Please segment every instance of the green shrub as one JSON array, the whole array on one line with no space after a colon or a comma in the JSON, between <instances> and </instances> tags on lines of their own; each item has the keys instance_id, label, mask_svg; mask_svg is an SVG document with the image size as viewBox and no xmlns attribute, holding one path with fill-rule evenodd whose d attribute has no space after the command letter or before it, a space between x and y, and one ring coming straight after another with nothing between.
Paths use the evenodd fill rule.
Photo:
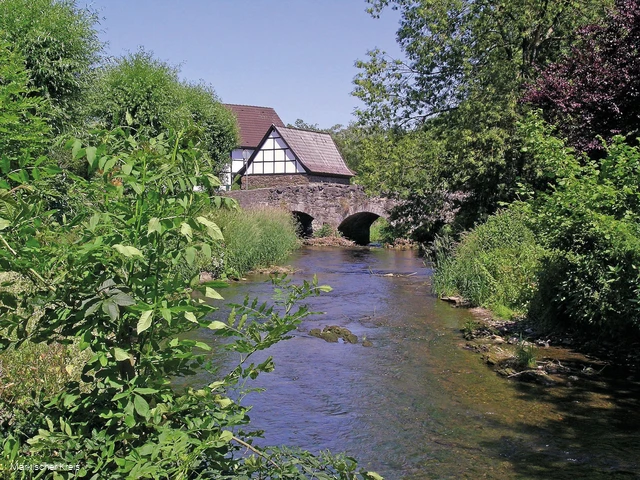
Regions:
<instances>
[{"instance_id":1,"label":"green shrub","mask_svg":"<svg viewBox=\"0 0 640 480\"><path fill-rule=\"evenodd\" d=\"M517 365L523 368L535 368L537 355L536 349L534 345L520 338L515 351L515 357Z\"/></svg>"},{"instance_id":2,"label":"green shrub","mask_svg":"<svg viewBox=\"0 0 640 480\"><path fill-rule=\"evenodd\" d=\"M509 309L519 313L525 311L534 293L537 270L544 250L537 242L534 234L527 225L524 212L517 208L510 208L491 216L488 221L464 235L459 243L455 245L440 236L434 244L436 267L433 282L434 291L439 295L459 295L467 299L474 305L498 309L504 315Z\"/></svg>"},{"instance_id":3,"label":"green shrub","mask_svg":"<svg viewBox=\"0 0 640 480\"><path fill-rule=\"evenodd\" d=\"M329 224L325 223L318 229L313 232L313 237L316 238L341 237L342 236L340 232Z\"/></svg>"},{"instance_id":4,"label":"green shrub","mask_svg":"<svg viewBox=\"0 0 640 480\"><path fill-rule=\"evenodd\" d=\"M393 229L385 218L380 217L370 226L370 242L380 243L384 243L393 244L396 238Z\"/></svg>"},{"instance_id":5,"label":"green shrub","mask_svg":"<svg viewBox=\"0 0 640 480\"><path fill-rule=\"evenodd\" d=\"M105 142L94 147L74 143L74 154L87 159L91 170L99 168L102 175L94 182L78 182L77 188L93 191L99 199L79 217L58 223L33 188L0 190L0 272L16 272L3 285L0 294L0 352L16 351L28 344L75 344L87 356L81 363L81 381L66 381L60 391L22 412L18 423L2 429L0 461L3 465L52 463L78 466L77 470L53 472L54 479L88 478L115 479L134 478L316 478L376 478L365 472L356 473L356 463L342 457L314 456L306 452L257 450L254 443L257 433L248 430L248 408L234 400L246 380L275 368L270 356L259 364L249 363L253 354L283 339L312 311L298 303L310 296L329 291L331 287L318 285L317 279L297 285L283 278L274 279L278 294L275 307L246 299L221 321L210 318L222 296L213 288L226 285L221 282L200 283L197 275L186 281L180 271L181 264L195 265L197 252L211 258L213 247L224 240L218 225L201 214L209 197L193 188L217 179L193 170L198 151L180 148L180 138L137 138L119 130L104 133ZM202 327L227 340L216 345L238 353L238 363L225 374L213 368L207 368L217 381L198 388L177 389L169 379L193 375L207 366L203 352L212 350L209 344L185 338L185 334ZM16 470L11 478L32 479L30 470ZM48 241L62 236L73 231L74 242ZM23 278L30 284L28 289L17 288ZM28 171L18 178L31 179Z\"/></svg>"},{"instance_id":6,"label":"green shrub","mask_svg":"<svg viewBox=\"0 0 640 480\"><path fill-rule=\"evenodd\" d=\"M218 271L228 276L239 277L254 269L273 265L283 261L300 245L296 232L297 225L290 213L280 209L257 209L253 210L227 209L210 210L209 216L218 224L224 237L224 242L218 251L218 264L214 266ZM202 267L207 270L209 266Z\"/></svg>"},{"instance_id":7,"label":"green shrub","mask_svg":"<svg viewBox=\"0 0 640 480\"><path fill-rule=\"evenodd\" d=\"M625 144L621 136L607 149L608 154L599 165L593 162L582 166L573 157L567 156L568 172L553 193L542 196L532 203L532 219L539 234L551 253L544 260L539 279L539 291L531 305L530 316L548 326L568 326L605 335L617 339L640 338L640 192L638 188L640 176L640 150Z\"/></svg>"}]
</instances>

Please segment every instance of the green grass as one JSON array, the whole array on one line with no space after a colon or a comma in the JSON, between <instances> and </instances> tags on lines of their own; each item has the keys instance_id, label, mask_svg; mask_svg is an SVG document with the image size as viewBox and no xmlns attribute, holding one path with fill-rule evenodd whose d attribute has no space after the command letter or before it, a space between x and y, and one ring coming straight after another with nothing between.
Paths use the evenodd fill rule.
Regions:
<instances>
[{"instance_id":1,"label":"green grass","mask_svg":"<svg viewBox=\"0 0 640 480\"><path fill-rule=\"evenodd\" d=\"M531 344L526 344L522 338L515 349L515 355L516 361L519 366L523 368L535 368L537 355L535 347Z\"/></svg>"},{"instance_id":2,"label":"green grass","mask_svg":"<svg viewBox=\"0 0 640 480\"><path fill-rule=\"evenodd\" d=\"M459 295L470 301L473 305L486 307L493 310L500 316L507 318L526 311L536 289L536 275L545 251L536 241L534 234L527 226L522 212L513 209L502 211L492 217L485 223L464 235L460 242L454 245L444 239L439 239L434 243L436 270L433 281L434 292L440 295Z\"/></svg>"},{"instance_id":3,"label":"green grass","mask_svg":"<svg viewBox=\"0 0 640 480\"><path fill-rule=\"evenodd\" d=\"M222 262L215 266L218 272L224 275L239 277L256 268L267 267L277 264L285 260L289 254L301 245L296 233L297 226L291 214L283 210L278 209L232 210L218 209L210 212L209 216L218 224L224 236L224 241L217 253Z\"/></svg>"},{"instance_id":4,"label":"green grass","mask_svg":"<svg viewBox=\"0 0 640 480\"><path fill-rule=\"evenodd\" d=\"M370 228L370 241L374 243L379 243L386 244L384 243L392 244L396 239L388 222L385 218L380 217L374 221Z\"/></svg>"}]
</instances>

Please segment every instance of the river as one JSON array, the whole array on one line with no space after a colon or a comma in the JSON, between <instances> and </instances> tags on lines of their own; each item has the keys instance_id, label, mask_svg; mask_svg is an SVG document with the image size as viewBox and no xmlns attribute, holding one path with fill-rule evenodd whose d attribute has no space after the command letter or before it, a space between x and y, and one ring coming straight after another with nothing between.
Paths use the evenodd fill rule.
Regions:
<instances>
[{"instance_id":1,"label":"river","mask_svg":"<svg viewBox=\"0 0 640 480\"><path fill-rule=\"evenodd\" d=\"M640 478L640 383L637 378L599 377L597 381L566 387L547 387L500 378L483 364L478 355L463 348L459 328L471 318L469 312L438 301L430 292L430 272L413 252L376 249L345 249L310 247L296 252L288 263L298 271L293 279L311 278L316 273L321 284L331 284L333 292L308 300L313 310L327 313L305 319L293 338L273 346L267 353L275 358L276 371L261 375L252 385L266 390L248 395L242 403L251 405L252 428L266 430L261 445L294 445L315 452L327 449L356 457L361 467L376 471L389 480L403 479L518 478L544 479L619 478ZM340 324L373 344L368 348L359 344L329 343L308 334L310 329ZM256 275L223 291L226 300L237 301L247 294L269 298L272 286ZM214 341L210 331L197 333L204 341ZM391 273L411 276L383 276Z\"/></svg>"}]
</instances>

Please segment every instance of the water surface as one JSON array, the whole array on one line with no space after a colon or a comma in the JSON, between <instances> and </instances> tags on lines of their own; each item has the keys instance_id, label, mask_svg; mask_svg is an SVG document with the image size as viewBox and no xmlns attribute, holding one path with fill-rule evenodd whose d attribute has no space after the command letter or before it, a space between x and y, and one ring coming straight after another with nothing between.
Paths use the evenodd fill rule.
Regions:
<instances>
[{"instance_id":1,"label":"water surface","mask_svg":"<svg viewBox=\"0 0 640 480\"><path fill-rule=\"evenodd\" d=\"M253 428L266 430L263 445L294 445L316 452L327 449L356 457L363 468L377 471L388 479L475 478L524 478L541 479L570 478L640 478L640 430L639 387L636 379L599 378L597 382L578 383L572 388L542 386L501 379L481 363L478 355L463 349L459 329L470 318L469 313L438 301L430 294L430 272L412 252L375 249L354 250L314 247L299 251L288 262L299 271L293 276L297 281L317 274L320 283L332 285L333 292L308 301L312 309L327 313L305 319L293 338L273 346L264 356L273 355L277 370L260 376L251 386L264 388L265 392L249 394L242 403L254 406L250 413ZM308 334L310 329L339 324L373 343L372 347L341 343L329 343ZM226 299L237 302L247 294L269 298L272 286L257 276L223 291ZM200 331L201 340L214 341L210 331ZM388 273L407 275L390 277Z\"/></svg>"}]
</instances>

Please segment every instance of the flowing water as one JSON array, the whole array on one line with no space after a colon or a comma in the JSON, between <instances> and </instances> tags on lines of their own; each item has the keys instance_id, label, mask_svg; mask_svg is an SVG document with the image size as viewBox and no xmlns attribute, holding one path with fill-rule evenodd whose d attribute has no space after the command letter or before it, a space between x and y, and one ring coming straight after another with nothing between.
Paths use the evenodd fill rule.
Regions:
<instances>
[{"instance_id":1,"label":"flowing water","mask_svg":"<svg viewBox=\"0 0 640 480\"><path fill-rule=\"evenodd\" d=\"M264 388L265 392L249 394L243 402L254 406L250 413L253 428L266 430L263 445L294 445L316 452L327 449L355 457L363 468L377 471L387 479L486 478L578 479L583 478L640 478L640 387L638 379L619 379L603 375L592 381L577 381L573 387L547 387L500 378L483 364L478 355L462 348L459 328L471 318L469 313L438 301L430 292L430 272L412 252L371 249L337 249L316 247L299 250L288 262L298 270L293 279L311 278L316 273L321 283L331 285L334 291L306 302L326 314L305 319L293 338L272 347L266 354L274 356L276 371L261 375L251 386ZM339 324L372 343L372 347L345 343L329 343L308 334L310 329ZM238 301L247 294L268 298L272 287L258 275L223 291L227 300ZM200 339L214 341L210 331L200 331ZM390 277L387 273L415 275Z\"/></svg>"}]
</instances>

